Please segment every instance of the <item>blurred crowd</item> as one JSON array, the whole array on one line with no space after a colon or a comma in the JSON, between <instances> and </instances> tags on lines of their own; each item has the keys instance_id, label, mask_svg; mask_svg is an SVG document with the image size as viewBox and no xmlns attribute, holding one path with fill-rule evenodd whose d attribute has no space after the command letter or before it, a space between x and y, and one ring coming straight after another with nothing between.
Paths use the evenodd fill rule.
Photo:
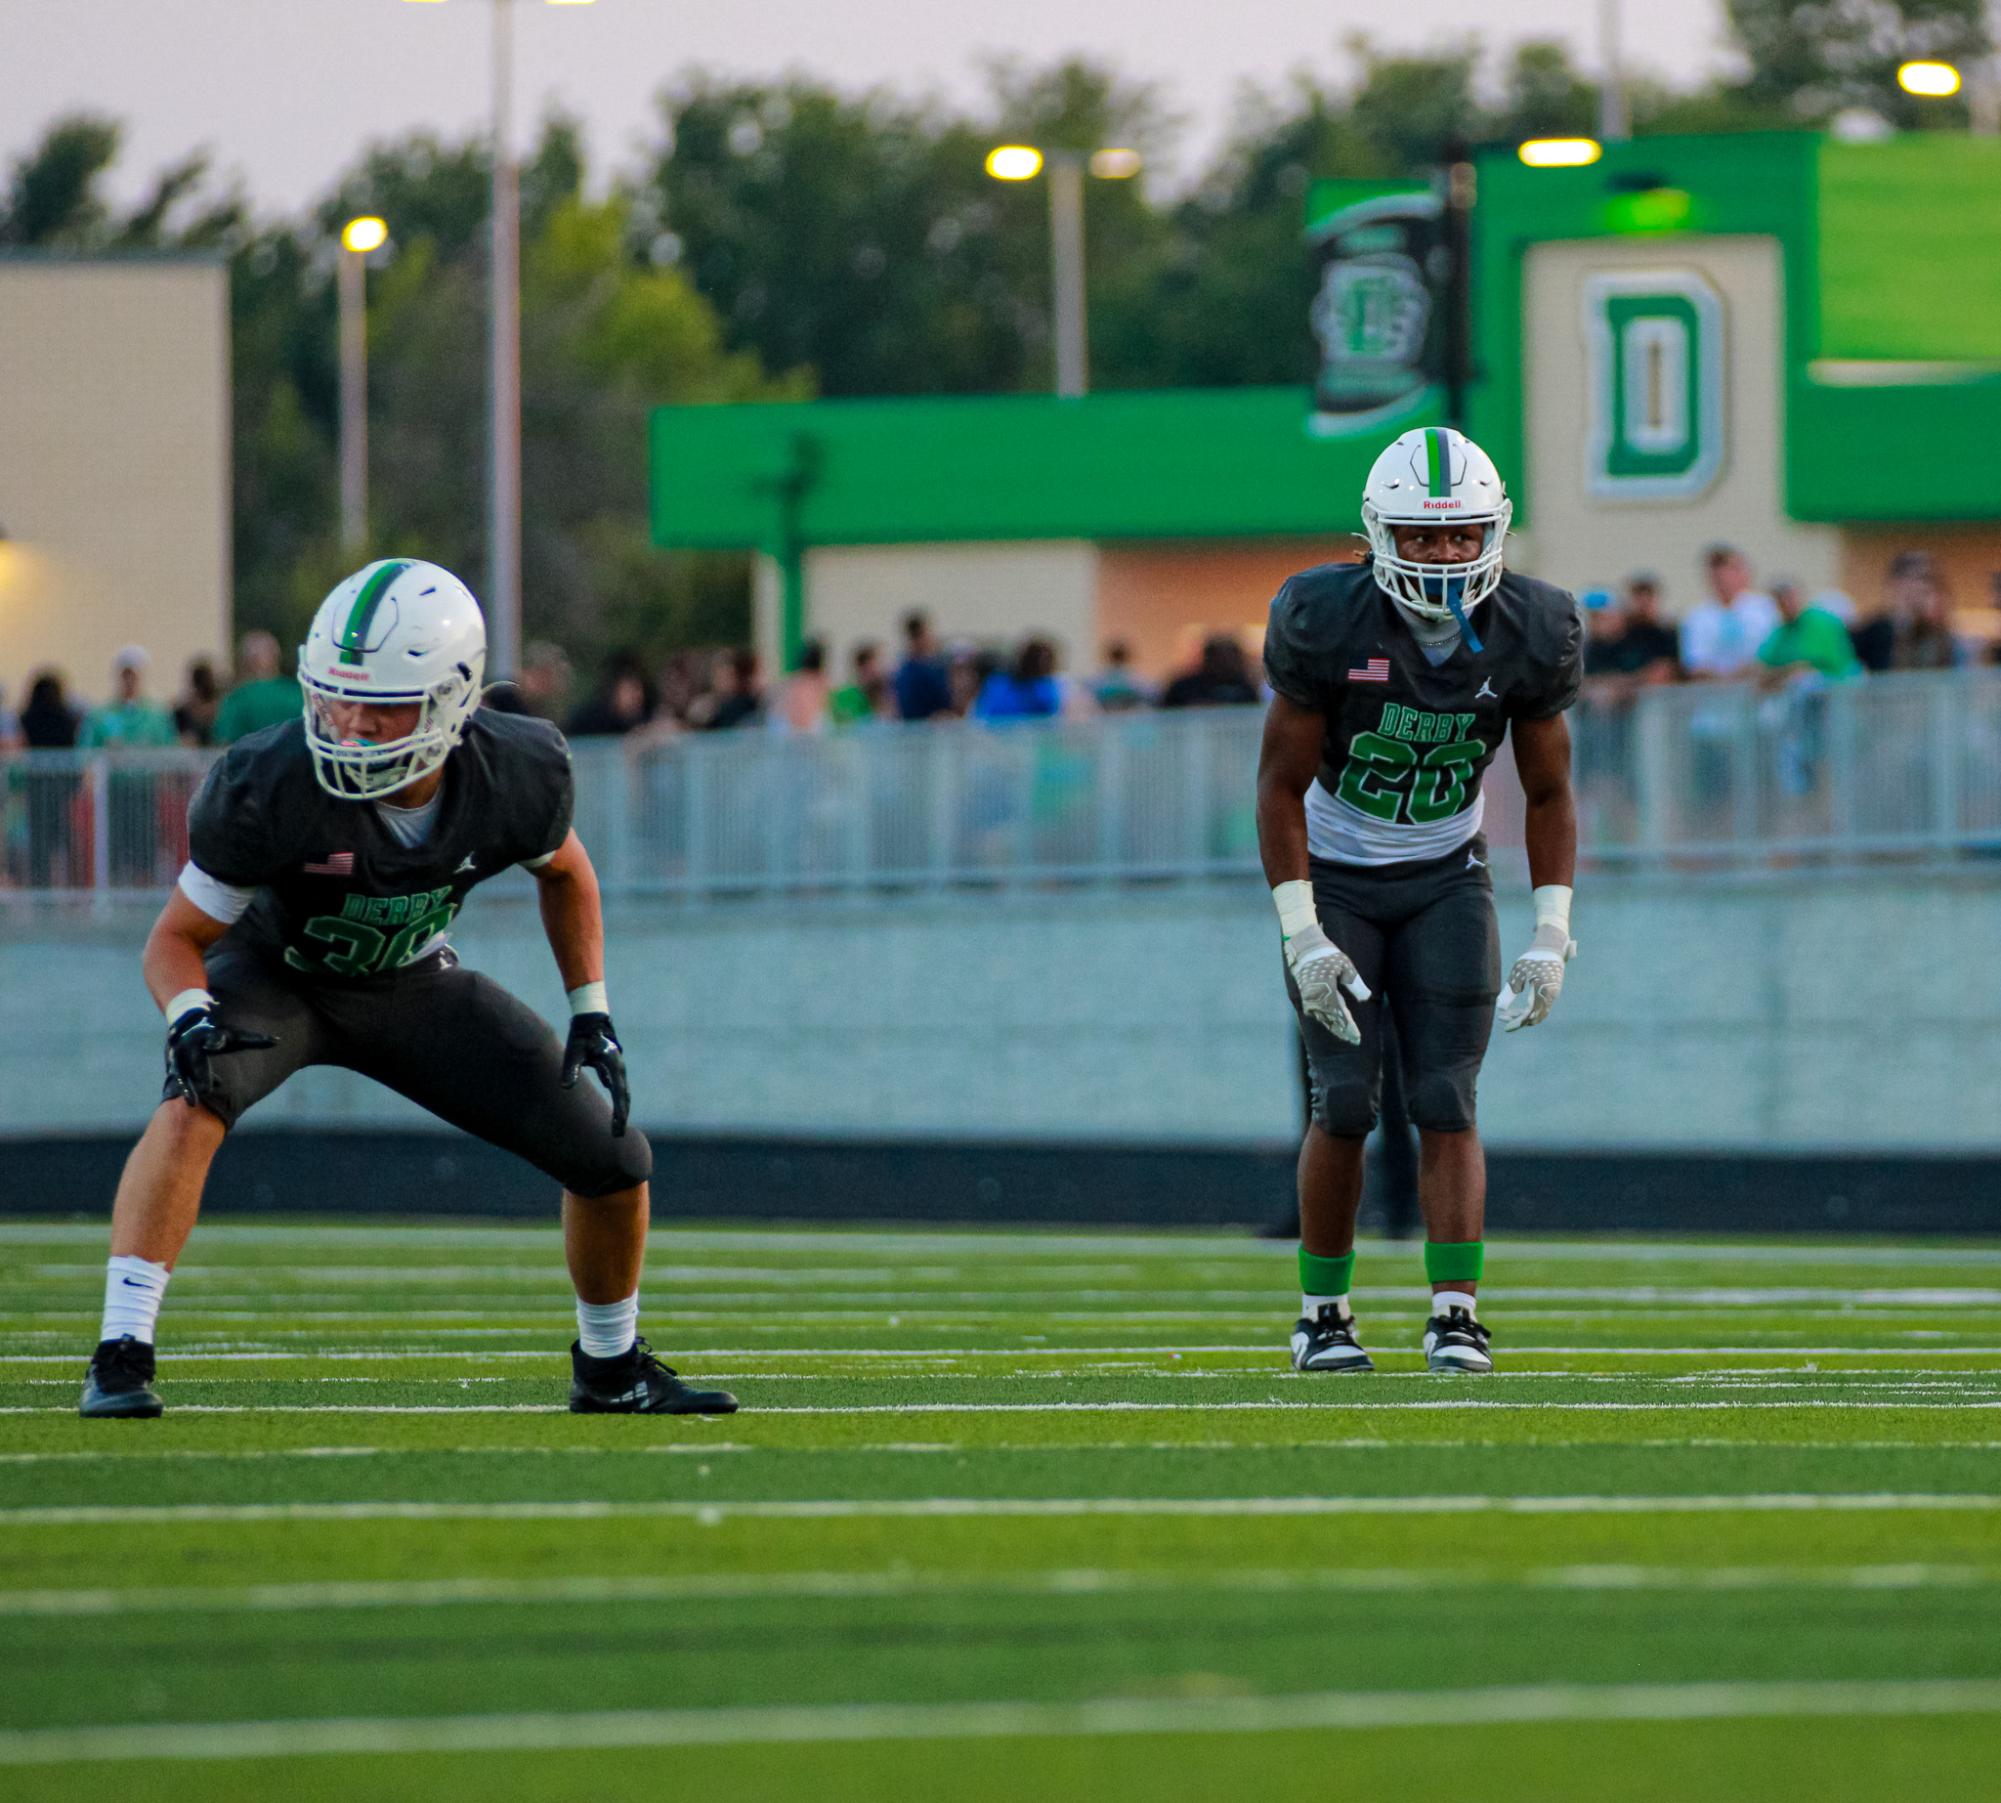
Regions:
<instances>
[{"instance_id":1,"label":"blurred crowd","mask_svg":"<svg viewBox=\"0 0 2001 1803\"><path fill-rule=\"evenodd\" d=\"M1995 574L1984 606L1958 610L1939 565L1925 550L1899 551L1887 564L1881 598L1865 616L1846 592L1829 588L1809 593L1799 581L1777 574L1760 587L1749 559L1735 546L1716 544L1702 554L1706 593L1672 620L1666 615L1663 579L1647 571L1629 576L1620 592L1591 588L1579 595L1586 623L1586 695L1597 702L1615 704L1651 684L1688 681L1753 681L1768 689L1856 680L1872 673L1940 670L2001 660L2001 573Z\"/></svg>"},{"instance_id":2,"label":"blurred crowd","mask_svg":"<svg viewBox=\"0 0 2001 1803\"><path fill-rule=\"evenodd\" d=\"M655 669L634 651L615 651L604 660L589 691L576 697L570 663L553 644L529 645L518 682L491 690L487 705L540 714L560 722L571 737L633 735L642 743L685 732L757 729L792 734L810 734L874 723L1075 717L1141 708L1256 704L1261 698L1260 678L1240 638L1223 632L1208 636L1190 667L1156 689L1136 672L1129 647L1120 641L1106 646L1099 671L1086 677L1065 673L1055 640L1033 633L1012 648L940 640L927 615L914 611L901 622L901 641L892 649L871 640L853 645L841 670L831 669L825 643L808 639L792 672L767 681L756 653L744 648L676 653Z\"/></svg>"},{"instance_id":3,"label":"blurred crowd","mask_svg":"<svg viewBox=\"0 0 2001 1803\"><path fill-rule=\"evenodd\" d=\"M92 706L72 696L61 672L48 668L33 673L18 711L0 694L0 750L137 749L223 746L261 727L300 715L301 695L296 681L283 673L279 642L270 632L254 631L240 641L234 667L223 677L207 657L189 662L178 697L166 704L149 694L152 657L141 645L126 645L113 656L109 698Z\"/></svg>"}]
</instances>

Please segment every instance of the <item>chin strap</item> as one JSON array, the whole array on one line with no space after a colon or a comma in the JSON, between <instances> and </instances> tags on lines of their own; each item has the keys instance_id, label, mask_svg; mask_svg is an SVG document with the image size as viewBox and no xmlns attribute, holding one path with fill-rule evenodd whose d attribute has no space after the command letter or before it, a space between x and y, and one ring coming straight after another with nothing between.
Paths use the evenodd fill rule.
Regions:
<instances>
[{"instance_id":1,"label":"chin strap","mask_svg":"<svg viewBox=\"0 0 2001 1803\"><path fill-rule=\"evenodd\" d=\"M1470 650L1477 655L1483 651L1483 644L1464 609L1461 599L1462 581L1447 580L1446 589L1446 603Z\"/></svg>"}]
</instances>

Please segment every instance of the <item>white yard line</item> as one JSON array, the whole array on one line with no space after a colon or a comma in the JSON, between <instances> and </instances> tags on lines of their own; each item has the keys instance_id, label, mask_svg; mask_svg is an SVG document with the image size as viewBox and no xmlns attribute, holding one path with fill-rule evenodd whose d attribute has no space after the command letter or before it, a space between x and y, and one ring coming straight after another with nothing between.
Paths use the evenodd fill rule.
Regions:
<instances>
[{"instance_id":1,"label":"white yard line","mask_svg":"<svg viewBox=\"0 0 2001 1803\"><path fill-rule=\"evenodd\" d=\"M1255 1568L1190 1571L1075 1568L970 1577L957 1573L825 1571L526 1579L479 1578L120 1589L0 1590L0 1617L93 1617L140 1613L309 1611L778 1598L877 1598L991 1593L1060 1596L1163 1591L1327 1591L1388 1592L1492 1588L1578 1591L1830 1589L1893 1590L1966 1587L2001 1582L2001 1568L1913 1563L1888 1565L1705 1567L1624 1565L1533 1567L1518 1570L1440 1565L1376 1568Z\"/></svg>"},{"instance_id":2,"label":"white yard line","mask_svg":"<svg viewBox=\"0 0 2001 1803\"><path fill-rule=\"evenodd\" d=\"M1953 1493L1772 1492L1717 1495L1511 1495L1468 1493L1430 1496L1293 1496L1182 1498L1145 1497L830 1499L704 1501L658 1499L495 1502L491 1503L415 1501L36 1506L0 1509L0 1524L11 1527L209 1522L408 1520L591 1520L629 1518L686 1518L709 1526L730 1518L784 1520L1099 1517L1268 1517L1382 1515L1614 1515L1775 1513L1990 1512L2001 1508L2001 1494Z\"/></svg>"},{"instance_id":3,"label":"white yard line","mask_svg":"<svg viewBox=\"0 0 2001 1803\"><path fill-rule=\"evenodd\" d=\"M1032 1403L951 1402L835 1405L758 1405L757 1415L1002 1414L1328 1410L1471 1410L1615 1412L1799 1409L1954 1411L2001 1409L2001 1398L1968 1397L1947 1401L1846 1400L1808 1397L1795 1400L1519 1401L1461 1398L1413 1401L1345 1401L1324 1392L1311 1400L1059 1401ZM565 1404L184 1404L175 1406L174 1414L318 1414L405 1415L551 1414L567 1412ZM0 1406L0 1415L69 1414L67 1403Z\"/></svg>"},{"instance_id":4,"label":"white yard line","mask_svg":"<svg viewBox=\"0 0 2001 1803\"><path fill-rule=\"evenodd\" d=\"M424 1751L492 1754L547 1749L1165 1735L1562 1722L1675 1721L1809 1717L1902 1717L2001 1712L2001 1681L1935 1679L1602 1685L1560 1684L1469 1689L1326 1692L1262 1697L1117 1699L1080 1703L987 1702L276 1720L41 1729L0 1733L0 1763L15 1765L121 1760L283 1758Z\"/></svg>"}]
</instances>

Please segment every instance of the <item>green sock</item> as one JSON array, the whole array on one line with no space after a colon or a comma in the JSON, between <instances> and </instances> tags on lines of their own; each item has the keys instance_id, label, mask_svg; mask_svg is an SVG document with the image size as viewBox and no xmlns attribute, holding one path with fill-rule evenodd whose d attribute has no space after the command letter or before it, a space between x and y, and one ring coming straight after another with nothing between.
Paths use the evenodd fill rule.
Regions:
<instances>
[{"instance_id":1,"label":"green sock","mask_svg":"<svg viewBox=\"0 0 2001 1803\"><path fill-rule=\"evenodd\" d=\"M1326 1257L1311 1253L1302 1244L1298 1254L1300 1285L1303 1295L1310 1297L1344 1299L1351 1289L1355 1255L1353 1251L1338 1257Z\"/></svg>"},{"instance_id":2,"label":"green sock","mask_svg":"<svg viewBox=\"0 0 2001 1803\"><path fill-rule=\"evenodd\" d=\"M1432 1283L1477 1282L1483 1277L1484 1241L1452 1242L1436 1242L1427 1240L1424 1249L1424 1262L1427 1280Z\"/></svg>"}]
</instances>

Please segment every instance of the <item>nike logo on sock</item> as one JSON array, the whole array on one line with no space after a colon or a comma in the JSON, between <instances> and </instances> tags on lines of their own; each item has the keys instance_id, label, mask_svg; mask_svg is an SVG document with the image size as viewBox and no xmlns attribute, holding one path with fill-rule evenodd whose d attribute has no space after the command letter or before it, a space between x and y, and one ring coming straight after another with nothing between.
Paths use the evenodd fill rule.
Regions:
<instances>
[{"instance_id":1,"label":"nike logo on sock","mask_svg":"<svg viewBox=\"0 0 2001 1803\"><path fill-rule=\"evenodd\" d=\"M150 1288L151 1286L144 1281L127 1275L121 1280L125 1285L131 1287Z\"/></svg>"}]
</instances>

